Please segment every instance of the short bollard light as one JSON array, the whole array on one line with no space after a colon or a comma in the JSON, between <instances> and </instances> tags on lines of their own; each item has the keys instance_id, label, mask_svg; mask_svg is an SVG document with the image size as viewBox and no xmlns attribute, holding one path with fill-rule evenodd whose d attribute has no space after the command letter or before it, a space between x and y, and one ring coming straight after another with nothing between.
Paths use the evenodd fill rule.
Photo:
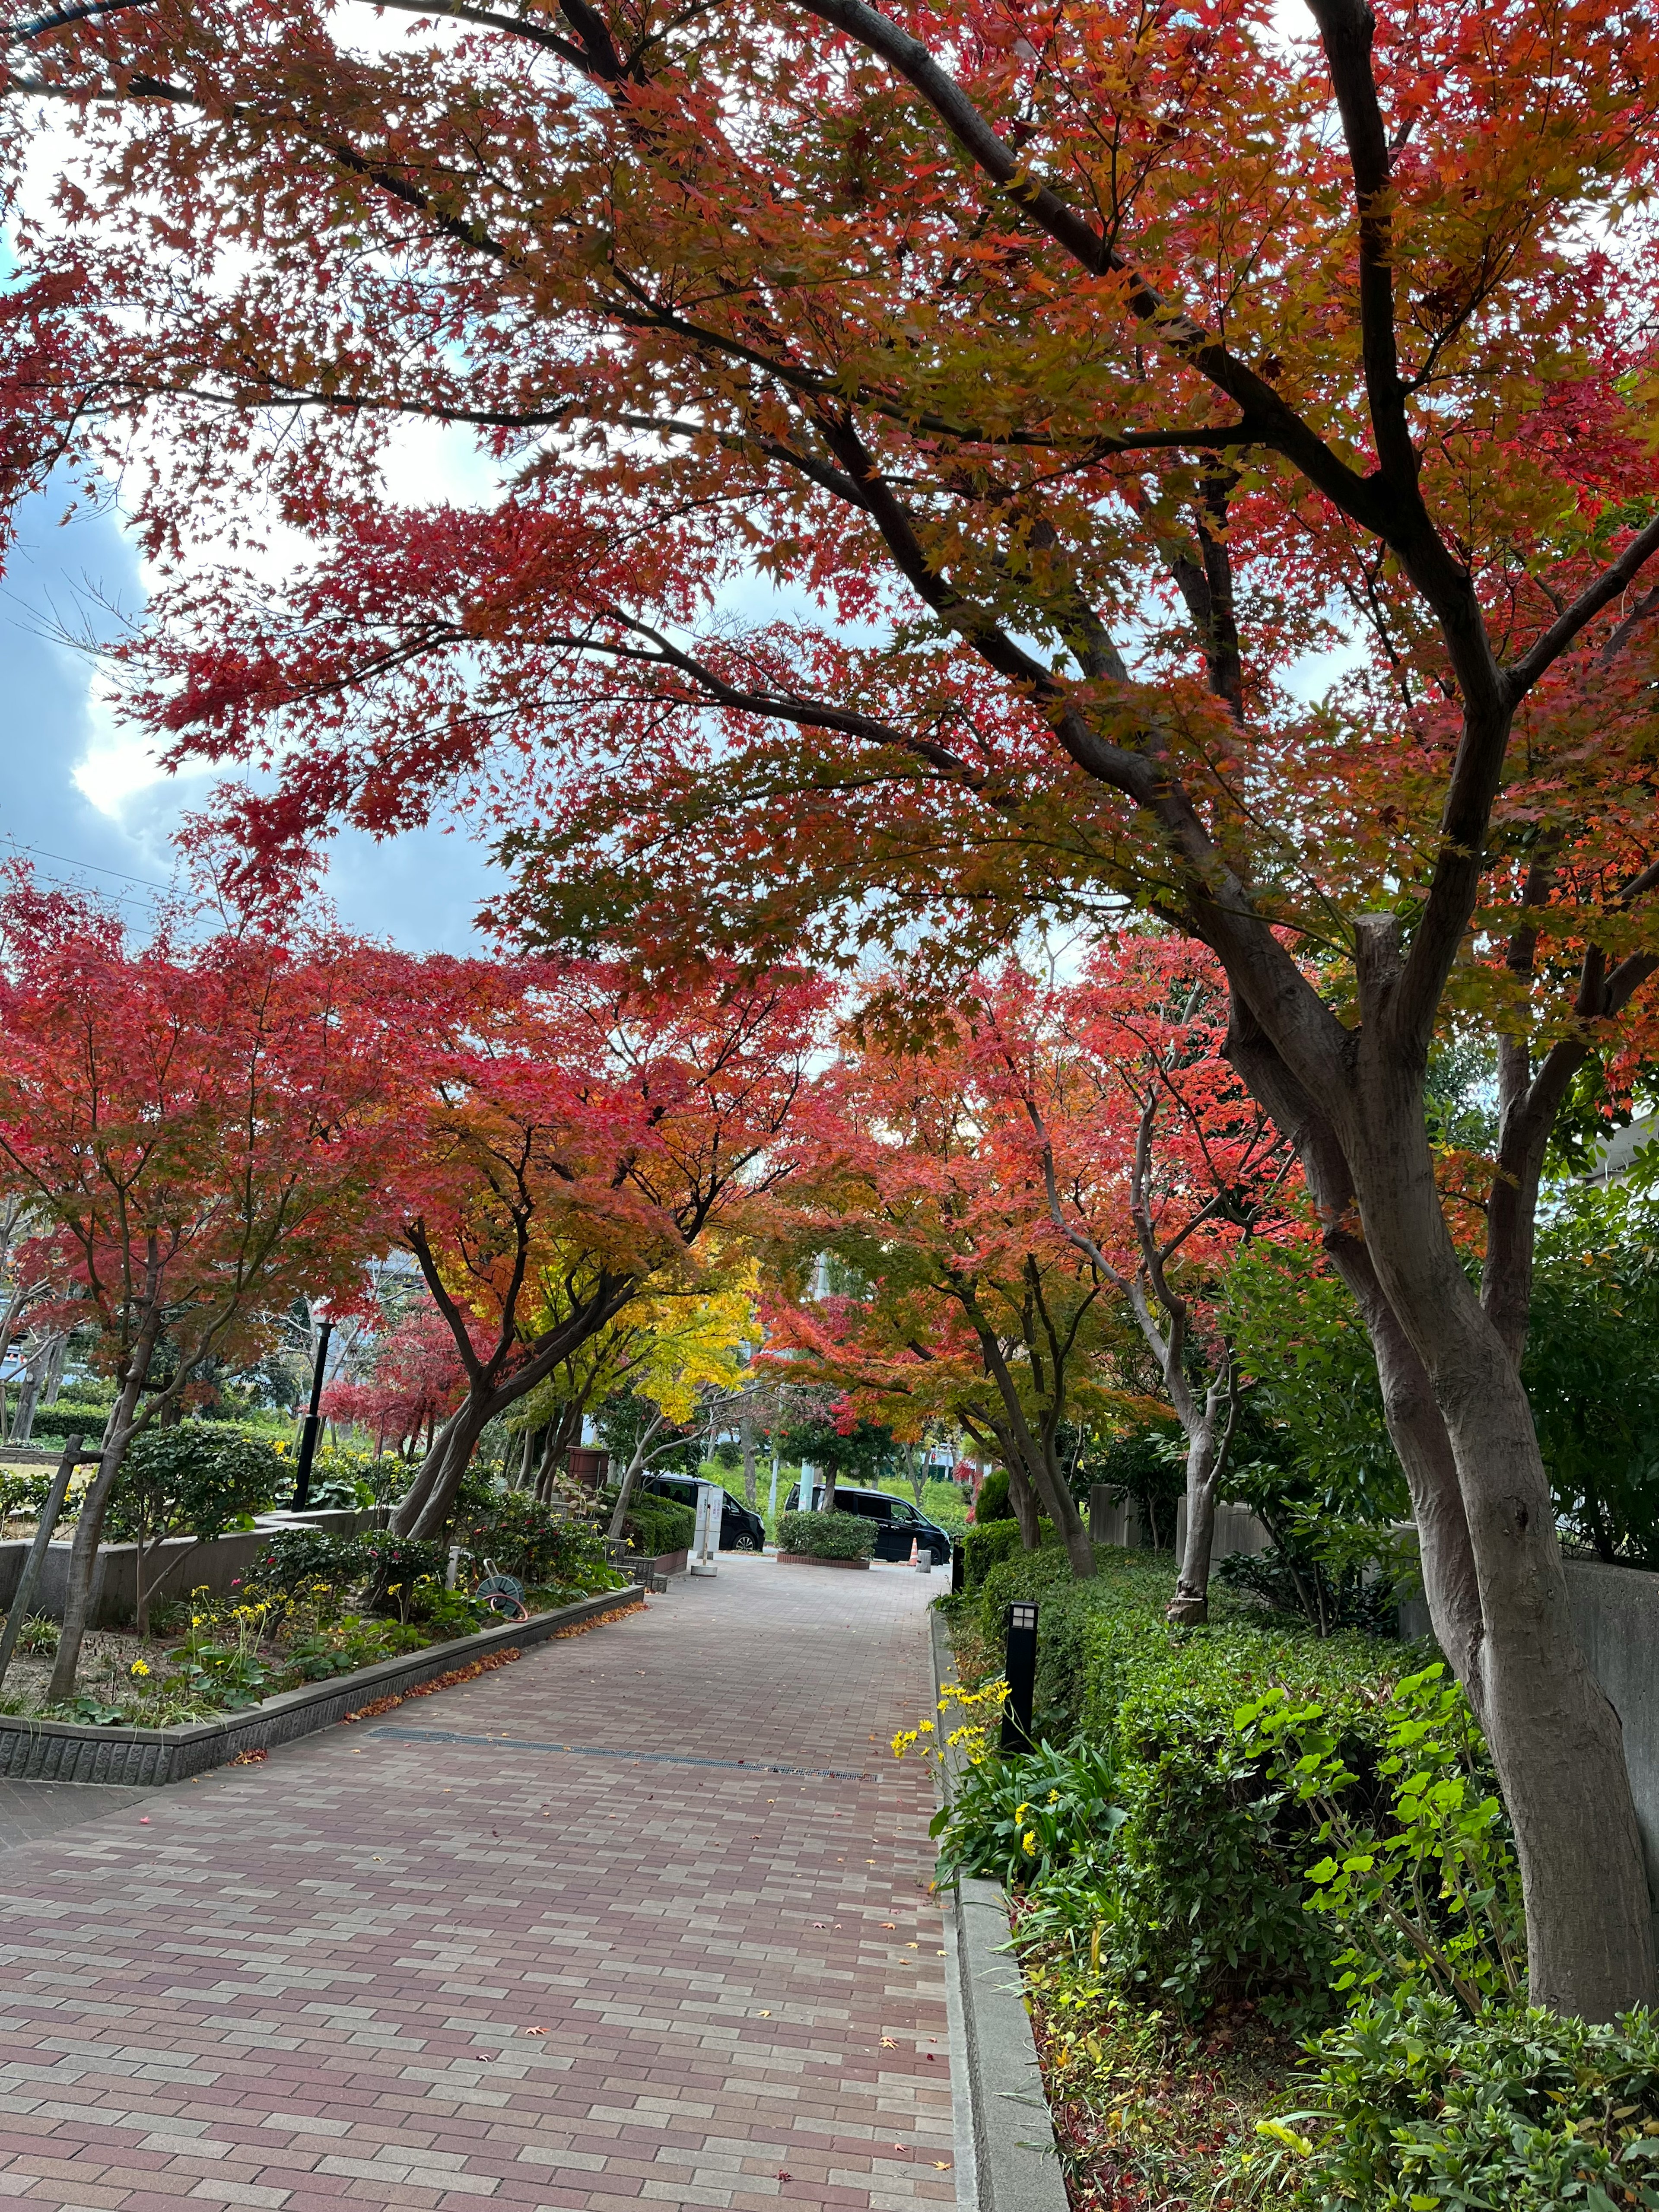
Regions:
<instances>
[{"instance_id":1,"label":"short bollard light","mask_svg":"<svg viewBox=\"0 0 1659 2212\"><path fill-rule=\"evenodd\" d=\"M1000 1749L1005 1754L1029 1752L1034 1747L1032 1736L1038 1609L1036 1602L1015 1601L1008 1606L1006 1613L1005 1674L1009 1691L1003 1709Z\"/></svg>"}]
</instances>

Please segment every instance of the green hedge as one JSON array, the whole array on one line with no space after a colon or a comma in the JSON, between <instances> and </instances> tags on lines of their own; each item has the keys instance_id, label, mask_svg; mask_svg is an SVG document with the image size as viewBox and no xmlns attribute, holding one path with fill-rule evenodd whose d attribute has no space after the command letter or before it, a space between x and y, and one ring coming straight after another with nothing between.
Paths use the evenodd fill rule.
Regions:
<instances>
[{"instance_id":1,"label":"green hedge","mask_svg":"<svg viewBox=\"0 0 1659 2212\"><path fill-rule=\"evenodd\" d=\"M1172 1629L1163 1618L1175 1584L1172 1567L1103 1547L1095 1580L1077 1582L1058 1543L1048 1541L1035 1553L1020 1553L993 1568L967 1606L993 1650L1000 1646L1007 1603L1018 1598L1039 1603L1036 1727L1039 1739L1060 1745L1079 1737L1111 1747L1125 1819L1112 1844L1115 1965L1126 1984L1194 2011L1227 1994L1264 1997L1285 2012L1320 2017L1332 1938L1324 1920L1303 1911L1310 1830L1299 1808L1287 1806L1241 1750L1231 1722L1236 1709L1279 1684L1297 1702L1317 1698L1340 1733L1350 1763L1363 1775L1375 1771L1378 1697L1421 1659L1416 1650L1347 1633L1323 1640L1263 1620L1260 1611L1218 1590L1208 1628Z\"/></svg>"},{"instance_id":2,"label":"green hedge","mask_svg":"<svg viewBox=\"0 0 1659 2212\"><path fill-rule=\"evenodd\" d=\"M817 1558L852 1559L869 1557L873 1551L876 1531L874 1522L859 1516L837 1511L822 1512L790 1511L779 1515L778 1547L781 1552L795 1553Z\"/></svg>"},{"instance_id":3,"label":"green hedge","mask_svg":"<svg viewBox=\"0 0 1659 2212\"><path fill-rule=\"evenodd\" d=\"M625 1522L630 1540L642 1556L653 1557L689 1549L696 1532L696 1510L677 1501L652 1493L636 1496L630 1503Z\"/></svg>"},{"instance_id":4,"label":"green hedge","mask_svg":"<svg viewBox=\"0 0 1659 2212\"><path fill-rule=\"evenodd\" d=\"M963 1549L963 1588L969 1592L979 1589L993 1568L1021 1551L1018 1525L1014 1520L994 1519L982 1524L978 1522L968 1528L961 1539Z\"/></svg>"},{"instance_id":5,"label":"green hedge","mask_svg":"<svg viewBox=\"0 0 1659 2212\"><path fill-rule=\"evenodd\" d=\"M38 1407L33 1418L28 1448L61 1442L74 1433L81 1433L88 1448L101 1442L110 1408L106 1406L84 1405L62 1401L53 1406Z\"/></svg>"}]
</instances>

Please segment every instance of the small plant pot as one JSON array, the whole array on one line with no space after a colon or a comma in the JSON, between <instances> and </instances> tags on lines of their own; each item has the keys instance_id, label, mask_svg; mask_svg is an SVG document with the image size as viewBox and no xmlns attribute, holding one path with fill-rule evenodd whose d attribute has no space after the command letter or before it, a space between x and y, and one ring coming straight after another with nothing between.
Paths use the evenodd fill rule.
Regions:
<instances>
[{"instance_id":1,"label":"small plant pot","mask_svg":"<svg viewBox=\"0 0 1659 2212\"><path fill-rule=\"evenodd\" d=\"M776 1555L777 1564L827 1567L839 1569L868 1570L870 1564L869 1559L827 1558L811 1553L787 1552L779 1552Z\"/></svg>"}]
</instances>

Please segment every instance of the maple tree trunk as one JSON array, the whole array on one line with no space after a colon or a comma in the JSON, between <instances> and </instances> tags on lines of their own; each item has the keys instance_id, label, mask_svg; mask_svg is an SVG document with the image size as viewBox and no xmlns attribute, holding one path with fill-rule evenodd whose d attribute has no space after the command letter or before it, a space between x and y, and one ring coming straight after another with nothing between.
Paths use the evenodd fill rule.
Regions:
<instances>
[{"instance_id":1,"label":"maple tree trunk","mask_svg":"<svg viewBox=\"0 0 1659 2212\"><path fill-rule=\"evenodd\" d=\"M442 1424L405 1493L394 1508L388 1522L390 1533L410 1537L426 1534L427 1509L434 1498L442 1500L438 1526L447 1518L452 1498L488 1417L487 1411L478 1419L479 1406L487 1402L471 1391L459 1407Z\"/></svg>"},{"instance_id":2,"label":"maple tree trunk","mask_svg":"<svg viewBox=\"0 0 1659 2212\"><path fill-rule=\"evenodd\" d=\"M1039 1547L1041 1538L1041 1515L1038 1501L1019 1463L1018 1455L1010 1449L1003 1463L1009 1480L1010 1500L1020 1533L1022 1547L1026 1552L1034 1552Z\"/></svg>"},{"instance_id":3,"label":"maple tree trunk","mask_svg":"<svg viewBox=\"0 0 1659 2212\"><path fill-rule=\"evenodd\" d=\"M1213 1411L1201 1419L1189 1437L1186 1467L1187 1525L1175 1596L1166 1611L1166 1618L1178 1625L1200 1625L1207 1621L1207 1594L1211 1571L1216 1510L1223 1461Z\"/></svg>"},{"instance_id":4,"label":"maple tree trunk","mask_svg":"<svg viewBox=\"0 0 1659 2212\"><path fill-rule=\"evenodd\" d=\"M1461 1262L1445 1224L1424 1123L1420 1076L1389 1069L1357 1092L1356 1141L1346 1142L1371 1259L1383 1294L1427 1372L1455 1464L1480 1610L1471 1690L1514 1827L1526 1905L1531 2001L1598 2021L1655 1995L1652 1912L1618 1717L1589 1672L1572 1629L1551 1492L1521 1377ZM1457 1639L1466 1636L1462 1596L1455 1586L1455 1547L1439 1526L1425 1567L1433 1607Z\"/></svg>"},{"instance_id":5,"label":"maple tree trunk","mask_svg":"<svg viewBox=\"0 0 1659 2212\"><path fill-rule=\"evenodd\" d=\"M745 1503L752 1510L757 1505L757 1462L755 1430L752 1413L746 1410L740 1419L740 1435Z\"/></svg>"},{"instance_id":6,"label":"maple tree trunk","mask_svg":"<svg viewBox=\"0 0 1659 2212\"><path fill-rule=\"evenodd\" d=\"M1436 1635L1484 1730L1513 1825L1525 1899L1531 2001L1596 2021L1655 1995L1653 1917L1618 1718L1589 1673L1572 1629L1550 1488L1518 1370L1463 1267L1448 1231L1425 1129L1421 1070L1375 1055L1349 1091L1314 1108L1241 1009L1227 1050L1255 1092L1297 1139L1332 1260L1357 1298L1375 1352L1389 1429L1407 1478L1418 1523L1425 1587Z\"/></svg>"},{"instance_id":7,"label":"maple tree trunk","mask_svg":"<svg viewBox=\"0 0 1659 2212\"><path fill-rule=\"evenodd\" d=\"M120 1392L107 1424L98 1467L82 1499L70 1551L63 1622L47 1698L53 1704L67 1701L74 1693L80 1653L87 1629L93 1574L111 1492L122 1465L160 1329L160 1309L153 1303L136 1340Z\"/></svg>"}]
</instances>

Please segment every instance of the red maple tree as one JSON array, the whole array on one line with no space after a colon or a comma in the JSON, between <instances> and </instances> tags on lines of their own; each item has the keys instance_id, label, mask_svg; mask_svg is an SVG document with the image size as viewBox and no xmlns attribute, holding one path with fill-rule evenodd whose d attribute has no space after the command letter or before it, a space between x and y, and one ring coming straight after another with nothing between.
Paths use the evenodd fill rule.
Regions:
<instances>
[{"instance_id":1,"label":"red maple tree","mask_svg":"<svg viewBox=\"0 0 1659 2212\"><path fill-rule=\"evenodd\" d=\"M319 1412L331 1422L364 1428L374 1436L377 1457L388 1445L407 1458L424 1436L428 1449L438 1422L452 1412L467 1382L447 1324L435 1310L423 1307L407 1314L374 1345L365 1375L341 1376L326 1386L319 1402Z\"/></svg>"},{"instance_id":2,"label":"red maple tree","mask_svg":"<svg viewBox=\"0 0 1659 2212\"><path fill-rule=\"evenodd\" d=\"M410 1113L394 1185L398 1241L413 1255L449 1334L465 1386L392 1515L398 1533L422 1537L441 1531L485 1425L518 1403L612 1322L648 1285L691 1282L744 1231L748 1212L793 1167L792 1124L804 1099L828 990L812 976L710 970L696 987L653 991L617 967L591 963L465 963L447 978L444 1007L428 1000L422 1013L428 1084Z\"/></svg>"},{"instance_id":3,"label":"red maple tree","mask_svg":"<svg viewBox=\"0 0 1659 2212\"><path fill-rule=\"evenodd\" d=\"M281 1311L303 1293L349 1304L362 1293L364 1267L389 1232L383 1191L399 1127L386 1014L386 963L371 950L319 932L277 939L256 928L195 938L179 923L135 948L118 921L91 902L21 881L0 899L0 1176L28 1197L40 1222L39 1272L65 1285L64 1324L100 1324L100 1354L119 1382L94 1473L80 1504L52 1697L71 1692L109 1492L132 1436L166 1414L210 1360L261 1348ZM152 1369L164 1334L172 1355L167 1380L152 1384Z\"/></svg>"}]
</instances>

